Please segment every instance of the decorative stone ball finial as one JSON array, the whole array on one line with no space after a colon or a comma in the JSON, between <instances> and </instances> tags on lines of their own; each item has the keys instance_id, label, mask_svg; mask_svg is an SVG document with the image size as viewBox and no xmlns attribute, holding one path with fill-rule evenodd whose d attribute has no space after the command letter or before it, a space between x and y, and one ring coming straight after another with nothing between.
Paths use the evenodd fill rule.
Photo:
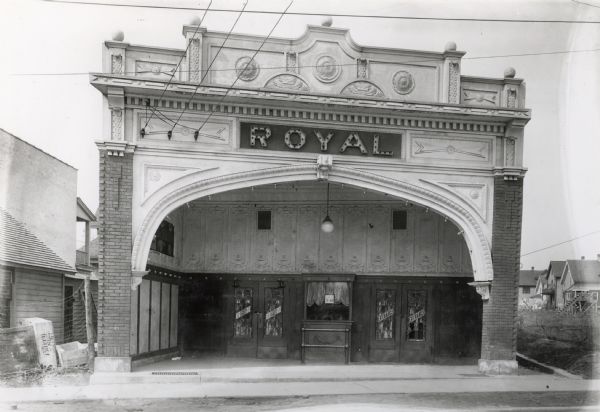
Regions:
<instances>
[{"instance_id":1,"label":"decorative stone ball finial","mask_svg":"<svg viewBox=\"0 0 600 412\"><path fill-rule=\"evenodd\" d=\"M451 51L455 51L457 50L457 46L455 42L453 41L449 41L445 46L445 50L446 52Z\"/></svg>"},{"instance_id":2,"label":"decorative stone ball finial","mask_svg":"<svg viewBox=\"0 0 600 412\"><path fill-rule=\"evenodd\" d=\"M509 67L504 70L504 78L514 78L516 74L516 70L512 67Z\"/></svg>"},{"instance_id":3,"label":"decorative stone ball finial","mask_svg":"<svg viewBox=\"0 0 600 412\"><path fill-rule=\"evenodd\" d=\"M192 25L193 25L197 26L201 24L201 20L198 16L194 16L190 23Z\"/></svg>"},{"instance_id":4,"label":"decorative stone ball finial","mask_svg":"<svg viewBox=\"0 0 600 412\"><path fill-rule=\"evenodd\" d=\"M331 27L332 25L332 18L331 16L327 16L322 22L321 25L325 27Z\"/></svg>"},{"instance_id":5,"label":"decorative stone ball finial","mask_svg":"<svg viewBox=\"0 0 600 412\"><path fill-rule=\"evenodd\" d=\"M112 39L115 41L122 42L124 39L124 35L123 31L119 31L121 30L117 31L113 34Z\"/></svg>"}]
</instances>

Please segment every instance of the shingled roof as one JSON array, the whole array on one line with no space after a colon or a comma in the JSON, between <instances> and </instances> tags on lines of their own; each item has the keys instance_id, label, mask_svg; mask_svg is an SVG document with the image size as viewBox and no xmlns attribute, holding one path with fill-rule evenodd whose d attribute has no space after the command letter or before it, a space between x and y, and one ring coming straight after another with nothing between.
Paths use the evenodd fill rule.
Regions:
<instances>
[{"instance_id":1,"label":"shingled roof","mask_svg":"<svg viewBox=\"0 0 600 412\"><path fill-rule=\"evenodd\" d=\"M0 207L0 260L9 263L47 269L67 273L73 273L77 271L68 264L28 229L26 225L16 219L8 212Z\"/></svg>"},{"instance_id":2,"label":"shingled roof","mask_svg":"<svg viewBox=\"0 0 600 412\"><path fill-rule=\"evenodd\" d=\"M536 286L536 283L539 276L545 274L545 270L521 270L519 276L519 286Z\"/></svg>"},{"instance_id":3,"label":"shingled roof","mask_svg":"<svg viewBox=\"0 0 600 412\"><path fill-rule=\"evenodd\" d=\"M574 283L579 284L600 284L600 261L596 260L568 260L568 263L573 281Z\"/></svg>"}]
</instances>

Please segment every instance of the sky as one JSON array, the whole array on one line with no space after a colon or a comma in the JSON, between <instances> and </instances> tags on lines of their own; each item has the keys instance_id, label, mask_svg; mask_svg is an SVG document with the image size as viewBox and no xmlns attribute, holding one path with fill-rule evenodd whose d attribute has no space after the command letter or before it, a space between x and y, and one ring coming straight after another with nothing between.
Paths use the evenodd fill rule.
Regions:
<instances>
[{"instance_id":1,"label":"sky","mask_svg":"<svg viewBox=\"0 0 600 412\"><path fill-rule=\"evenodd\" d=\"M333 26L348 28L353 39L360 45L441 51L449 40L456 42L459 50L467 52L461 67L462 74L489 77L502 77L505 67L515 67L518 78L523 78L527 86L527 107L532 109L532 119L525 129L524 165L529 169L525 178L521 264L523 268L547 268L549 260L594 258L600 253L600 67L600 24L531 23L481 22L333 17ZM0 127L27 141L78 169L78 194L93 211L98 207L98 153L94 141L102 136L102 96L89 83L88 72L100 72L103 42L121 29L127 43L184 49L185 45L181 30L203 11L154 9L65 4L40 0L0 0L0 37L3 41L0 69ZM304 33L307 24L320 24L329 14L347 14L495 19L600 21L600 0L571 1L489 0L423 0L415 1L295 0L289 11L323 14L316 16L284 16L272 36L294 38ZM266 35L279 15L243 14L234 32ZM237 16L233 13L209 12L202 25L209 30L228 31ZM184 7L206 7L210 0L127 0L120 3ZM283 11L290 0L249 0L246 9ZM241 9L244 0L213 0L211 8ZM114 0L97 0L106 3L118 3Z\"/></svg>"}]
</instances>

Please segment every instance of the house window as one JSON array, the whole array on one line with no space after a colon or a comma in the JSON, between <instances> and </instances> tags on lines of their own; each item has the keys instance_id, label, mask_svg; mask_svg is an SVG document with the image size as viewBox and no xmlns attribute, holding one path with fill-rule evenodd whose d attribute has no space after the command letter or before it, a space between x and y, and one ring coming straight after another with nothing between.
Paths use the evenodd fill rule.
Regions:
<instances>
[{"instance_id":1,"label":"house window","mask_svg":"<svg viewBox=\"0 0 600 412\"><path fill-rule=\"evenodd\" d=\"M151 245L151 249L159 253L170 256L174 256L173 252L174 250L174 225L167 221L163 221L160 225L155 234Z\"/></svg>"},{"instance_id":2,"label":"house window","mask_svg":"<svg viewBox=\"0 0 600 412\"><path fill-rule=\"evenodd\" d=\"M268 211L258 211L257 214L257 222L258 230L271 230L271 211L266 210Z\"/></svg>"},{"instance_id":3,"label":"house window","mask_svg":"<svg viewBox=\"0 0 600 412\"><path fill-rule=\"evenodd\" d=\"M403 210L394 210L392 216L392 222L393 230L406 230L407 228L407 211Z\"/></svg>"},{"instance_id":4,"label":"house window","mask_svg":"<svg viewBox=\"0 0 600 412\"><path fill-rule=\"evenodd\" d=\"M522 293L525 294L530 294L530 286L523 286L522 289Z\"/></svg>"}]
</instances>

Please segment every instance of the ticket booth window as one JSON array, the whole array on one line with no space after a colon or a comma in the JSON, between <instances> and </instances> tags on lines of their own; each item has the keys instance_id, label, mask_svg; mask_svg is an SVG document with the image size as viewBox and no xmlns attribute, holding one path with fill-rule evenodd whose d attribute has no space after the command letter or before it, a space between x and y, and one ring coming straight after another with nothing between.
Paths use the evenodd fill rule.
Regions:
<instances>
[{"instance_id":1,"label":"ticket booth window","mask_svg":"<svg viewBox=\"0 0 600 412\"><path fill-rule=\"evenodd\" d=\"M307 282L306 303L306 320L337 321L350 320L350 290L348 282L316 282Z\"/></svg>"}]
</instances>

